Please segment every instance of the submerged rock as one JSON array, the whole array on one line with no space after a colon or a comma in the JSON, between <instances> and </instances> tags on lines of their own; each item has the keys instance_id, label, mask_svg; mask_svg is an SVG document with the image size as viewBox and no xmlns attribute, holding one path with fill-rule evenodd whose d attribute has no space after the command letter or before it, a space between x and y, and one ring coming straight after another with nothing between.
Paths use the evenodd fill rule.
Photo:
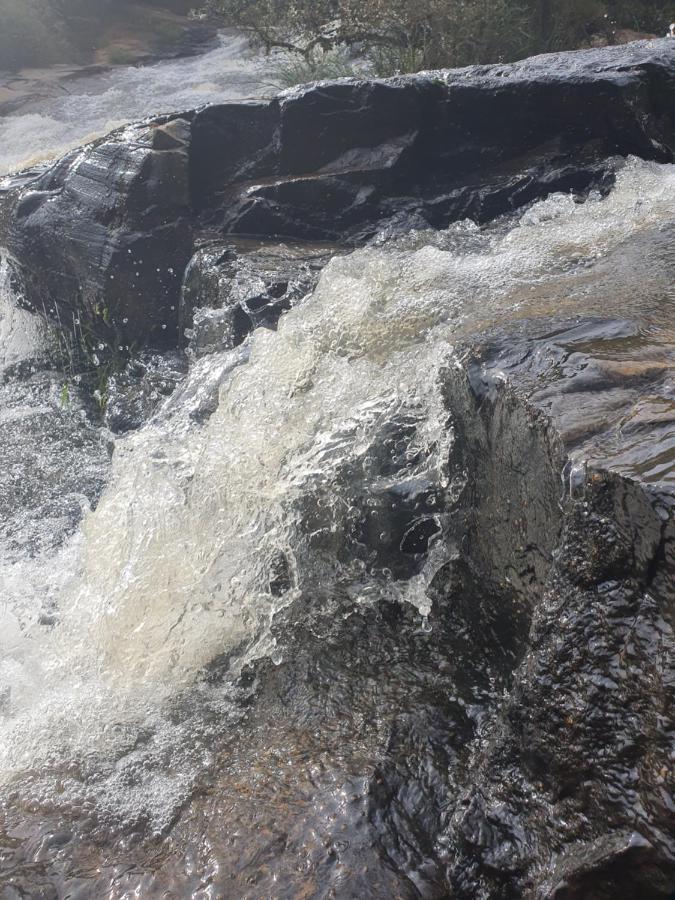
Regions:
<instances>
[{"instance_id":1,"label":"submerged rock","mask_svg":"<svg viewBox=\"0 0 675 900\"><path fill-rule=\"evenodd\" d=\"M113 433L120 434L137 429L146 422L163 399L171 395L186 373L188 366L186 356L179 352L155 353L146 351L141 353L120 372L112 375L108 378L106 386L104 422Z\"/></svg>"},{"instance_id":2,"label":"submerged rock","mask_svg":"<svg viewBox=\"0 0 675 900\"><path fill-rule=\"evenodd\" d=\"M260 326L274 328L282 314L313 290L322 269L334 253L335 248L319 245L236 240L225 242L211 242L197 252L187 267L181 299L180 318L182 335L187 338L190 351L196 358L239 345L253 329Z\"/></svg>"},{"instance_id":3,"label":"submerged rock","mask_svg":"<svg viewBox=\"0 0 675 900\"><path fill-rule=\"evenodd\" d=\"M95 507L108 477L109 455L99 430L87 414L76 384L65 380L64 375L42 366L31 366L29 371L6 370L0 373L0 552L4 566L55 550L74 532L88 510ZM0 594L11 596L11 586L0 577Z\"/></svg>"}]
</instances>

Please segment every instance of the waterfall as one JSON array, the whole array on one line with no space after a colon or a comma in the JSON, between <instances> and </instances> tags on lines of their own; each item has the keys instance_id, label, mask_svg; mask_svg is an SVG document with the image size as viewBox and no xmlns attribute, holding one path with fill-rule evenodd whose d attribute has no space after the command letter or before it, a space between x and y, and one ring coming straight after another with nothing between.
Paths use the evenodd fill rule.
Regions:
<instances>
[{"instance_id":1,"label":"waterfall","mask_svg":"<svg viewBox=\"0 0 675 900\"><path fill-rule=\"evenodd\" d=\"M40 319L20 307L20 295L18 266L7 251L0 247L0 372L43 352L45 346L46 330Z\"/></svg>"},{"instance_id":2,"label":"waterfall","mask_svg":"<svg viewBox=\"0 0 675 900\"><path fill-rule=\"evenodd\" d=\"M244 347L197 360L184 382L140 431L116 440L111 477L99 504L55 551L21 561L39 608L47 591L54 612L47 624L27 608L26 591L5 567L0 631L4 657L0 670L0 779L35 798L74 809L93 802L112 817L133 817L142 808L160 830L180 805L196 774L211 765L215 717L220 729L235 712L223 687L214 687L205 676L212 661L225 655L236 673L250 660L266 656L279 663L285 651L271 628L279 612L303 596L328 605L338 616L384 597L413 606L423 629L429 611L428 582L455 551L445 536L454 501L463 487L462 473L450 467L453 434L443 392L443 372L454 364L453 344L459 336L499 323L504 317L606 315L631 309L656 340L668 324L661 311L672 302L672 256L674 167L629 160L609 198L556 195L485 229L464 221L444 231L380 236L372 245L329 262L316 289L283 317L277 331L257 329ZM3 334L28 315L7 307L8 261L0 261L0 328Z\"/></svg>"}]
</instances>

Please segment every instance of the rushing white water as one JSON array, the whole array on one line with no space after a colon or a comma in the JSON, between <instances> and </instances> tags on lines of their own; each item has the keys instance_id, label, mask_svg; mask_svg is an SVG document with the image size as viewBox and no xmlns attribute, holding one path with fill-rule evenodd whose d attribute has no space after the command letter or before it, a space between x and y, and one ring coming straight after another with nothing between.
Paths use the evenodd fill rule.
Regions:
<instances>
[{"instance_id":1,"label":"rushing white water","mask_svg":"<svg viewBox=\"0 0 675 900\"><path fill-rule=\"evenodd\" d=\"M278 332L258 329L244 348L198 360L184 384L143 429L117 442L111 481L96 511L88 514L79 533L53 556L22 562L18 579L14 563L5 564L0 676L3 724L0 736L0 779L6 781L42 770L31 782L34 797L58 796L60 804L92 802L119 815L150 814L160 826L181 799L194 773L208 763L209 712L227 722L227 698L198 679L201 671L216 657L239 646L241 659L278 652L268 626L278 609L296 597L342 593L361 603L386 594L427 612L426 584L451 551L438 540L420 574L399 580L364 547L363 533L371 516L386 546L390 498L421 482L438 498L438 526L457 486L446 467L452 436L442 394L442 371L452 363L452 343L458 334L520 315L637 314L654 340L672 339L664 310L673 304L672 255L664 254L662 235L673 235L675 167L633 162L626 164L611 195L581 203L559 194L485 230L466 222L439 233L414 232L332 260L314 293L282 318ZM46 628L37 616L45 590L53 599L56 623ZM217 409L206 421L195 413L214 389L220 393ZM270 586L280 559L285 560L287 583L281 592ZM190 716L175 717L175 703L189 691ZM32 608L27 600L25 584L35 594Z\"/></svg>"},{"instance_id":2,"label":"rushing white water","mask_svg":"<svg viewBox=\"0 0 675 900\"><path fill-rule=\"evenodd\" d=\"M163 61L150 66L116 68L102 74L80 77L69 82L68 93L24 106L16 113L0 118L0 174L12 172L54 157L130 121L154 114L194 108L203 104L258 97L274 93L275 89L266 74L267 60L249 49L246 37L225 32L219 39L218 46L210 51L195 57Z\"/></svg>"},{"instance_id":3,"label":"rushing white water","mask_svg":"<svg viewBox=\"0 0 675 900\"><path fill-rule=\"evenodd\" d=\"M19 306L19 298L16 293L18 287L13 287L14 282L12 260L10 256L0 248L0 374L9 367L27 359L45 344L45 329L42 321Z\"/></svg>"}]
</instances>

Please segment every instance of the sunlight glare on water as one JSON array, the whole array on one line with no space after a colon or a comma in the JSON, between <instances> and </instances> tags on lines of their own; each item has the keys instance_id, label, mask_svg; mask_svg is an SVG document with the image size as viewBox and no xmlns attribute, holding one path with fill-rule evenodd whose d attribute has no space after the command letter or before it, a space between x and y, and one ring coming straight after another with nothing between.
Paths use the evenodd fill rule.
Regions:
<instances>
[{"instance_id":1,"label":"sunlight glare on water","mask_svg":"<svg viewBox=\"0 0 675 900\"><path fill-rule=\"evenodd\" d=\"M267 96L276 92L265 71L266 60L248 49L247 38L225 32L220 35L217 46L208 52L194 57L163 61L149 66L121 67L93 76L84 76L70 82L68 94L27 104L15 113L0 118L0 174L18 171L30 165L53 158L128 122L156 114L191 109L204 104Z\"/></svg>"}]
</instances>

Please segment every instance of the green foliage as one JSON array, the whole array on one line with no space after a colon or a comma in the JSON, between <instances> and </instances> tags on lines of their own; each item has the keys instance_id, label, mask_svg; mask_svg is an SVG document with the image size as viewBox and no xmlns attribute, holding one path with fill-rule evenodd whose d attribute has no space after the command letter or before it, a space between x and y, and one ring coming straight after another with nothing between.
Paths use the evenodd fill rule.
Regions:
<instances>
[{"instance_id":1,"label":"green foliage","mask_svg":"<svg viewBox=\"0 0 675 900\"><path fill-rule=\"evenodd\" d=\"M271 73L273 80L285 87L291 87L313 81L332 80L348 77L363 77L363 73L355 66L349 49L343 46L339 46L333 49L325 51L321 48L317 48L307 57L299 54L287 53L272 67Z\"/></svg>"},{"instance_id":2,"label":"green foliage","mask_svg":"<svg viewBox=\"0 0 675 900\"><path fill-rule=\"evenodd\" d=\"M227 23L250 29L257 41L268 49L281 47L306 59L309 70L319 47L324 53L341 44L357 48L370 59L376 72L381 75L476 63L509 61L534 53L582 46L599 33L611 42L612 31L618 28L644 29L664 33L671 16L668 3L663 0L632 2L628 0L444 0L272 0L207 0L208 9L224 18Z\"/></svg>"},{"instance_id":3,"label":"green foliage","mask_svg":"<svg viewBox=\"0 0 675 900\"><path fill-rule=\"evenodd\" d=\"M62 387L60 394L60 405L62 409L67 409L70 404L70 391L68 382L65 382Z\"/></svg>"}]
</instances>

